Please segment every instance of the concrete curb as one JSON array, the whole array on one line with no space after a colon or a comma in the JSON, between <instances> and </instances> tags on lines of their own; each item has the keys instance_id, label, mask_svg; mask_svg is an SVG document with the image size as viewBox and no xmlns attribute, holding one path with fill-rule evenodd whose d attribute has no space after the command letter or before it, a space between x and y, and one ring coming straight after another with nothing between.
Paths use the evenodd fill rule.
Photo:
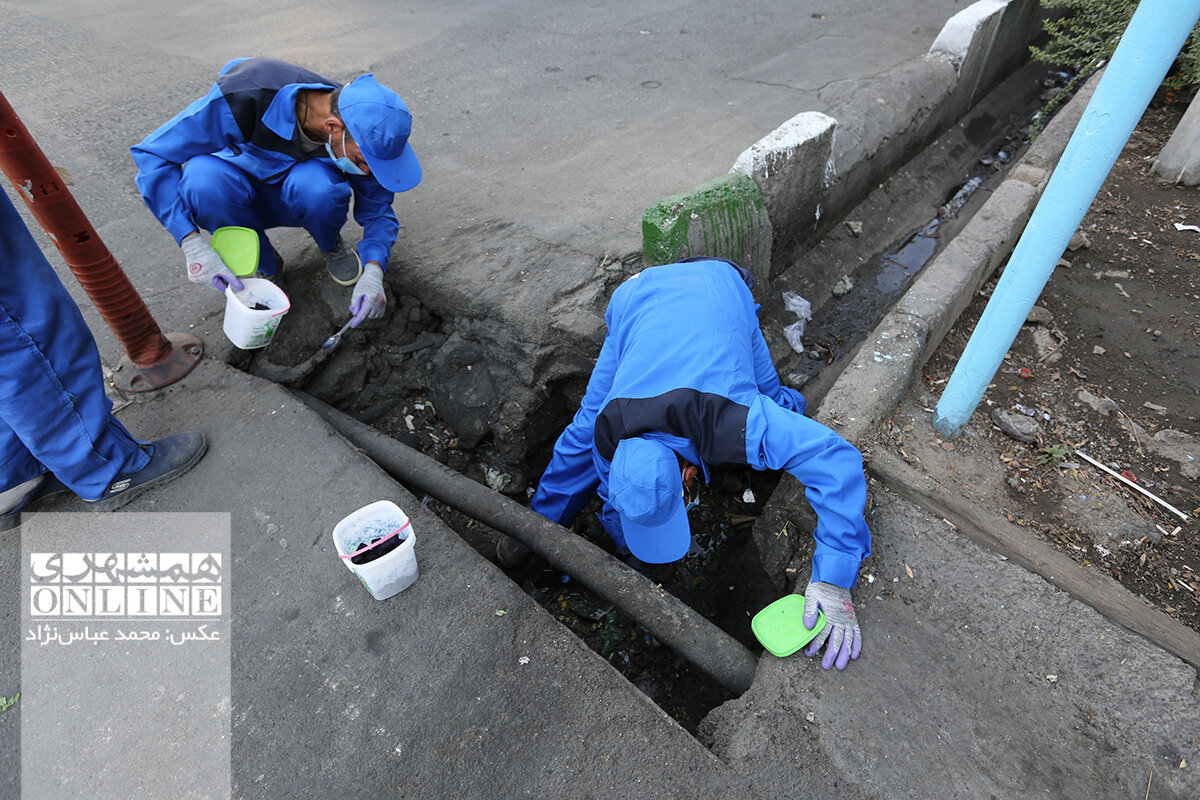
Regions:
<instances>
[{"instance_id":1,"label":"concrete curb","mask_svg":"<svg viewBox=\"0 0 1200 800\"><path fill-rule=\"evenodd\" d=\"M727 175L705 184L687 193L667 198L646 211L643 217L643 257L647 265L671 263L694 254L704 254L732 260L750 271L758 279L768 277L773 231L760 186L744 175Z\"/></svg>"},{"instance_id":2,"label":"concrete curb","mask_svg":"<svg viewBox=\"0 0 1200 800\"><path fill-rule=\"evenodd\" d=\"M1049 178L1053 164L1065 148L1100 78L1094 75L1053 120L970 221L923 272L867 339L820 404L814 418L836 430L853 443L859 441L892 411L921 366L926 362L976 291L1008 255L1018 239Z\"/></svg>"},{"instance_id":3,"label":"concrete curb","mask_svg":"<svg viewBox=\"0 0 1200 800\"><path fill-rule=\"evenodd\" d=\"M796 255L814 244L840 216L861 201L872 188L968 111L976 99L1025 59L1026 48L1041 27L1038 0L980 0L949 19L927 54L839 97L839 87L831 88L832 106L845 111L840 120L819 112L801 112L743 152L729 172L750 176L759 186L774 235L767 264L756 261L751 271L757 277L773 278L783 272ZM662 202L687 205L703 227L720 227L728 213L723 203L711 204L706 185ZM680 256L728 254L697 249L701 243L689 239ZM647 263L659 263L657 243L644 238ZM733 239L751 239L757 231L749 230ZM840 275L823 276L833 282ZM841 173L839 165L850 165Z\"/></svg>"}]
</instances>

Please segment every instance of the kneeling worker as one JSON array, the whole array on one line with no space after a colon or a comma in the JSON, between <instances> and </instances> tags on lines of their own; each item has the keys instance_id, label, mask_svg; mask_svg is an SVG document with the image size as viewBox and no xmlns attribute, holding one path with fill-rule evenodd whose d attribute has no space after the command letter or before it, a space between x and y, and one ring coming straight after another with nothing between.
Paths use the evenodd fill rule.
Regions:
<instances>
[{"instance_id":1,"label":"kneeling worker","mask_svg":"<svg viewBox=\"0 0 1200 800\"><path fill-rule=\"evenodd\" d=\"M827 625L804 652L811 657L825 645L822 667L842 669L861 652L861 635L850 594L862 560L870 554L870 534L864 519L866 485L860 452L834 431L804 416L805 400L798 392L781 384L759 327L750 274L729 261L703 258L645 269L616 289L606 311L607 334L578 412L558 440L530 507L551 520L568 527L595 491L603 502L600 520L615 542L646 563L665 563L681 559L690 549L691 535L687 517L688 482L698 468L707 483L709 466L748 466L757 470L786 470L805 485L807 498L818 517L811 579L805 590L805 625L814 625L818 607L827 615ZM502 541L501 559L511 562L522 556L520 543Z\"/></svg>"},{"instance_id":2,"label":"kneeling worker","mask_svg":"<svg viewBox=\"0 0 1200 800\"><path fill-rule=\"evenodd\" d=\"M200 234L230 225L257 230L260 242L259 272L268 277L277 274L277 256L264 231L272 227L301 227L310 233L323 254L330 277L341 286L353 286L350 305L354 328L364 320L380 318L387 304L382 277L400 225L392 208L394 193L410 190L421 181L421 168L409 144L412 116L401 98L370 75L361 75L346 85L275 59L252 58L233 60L223 68L211 90L130 150L139 170L135 181L148 207L184 250L189 281L223 291L228 284L239 290L243 285ZM355 219L364 229L356 250L340 236L353 196Z\"/></svg>"}]
</instances>

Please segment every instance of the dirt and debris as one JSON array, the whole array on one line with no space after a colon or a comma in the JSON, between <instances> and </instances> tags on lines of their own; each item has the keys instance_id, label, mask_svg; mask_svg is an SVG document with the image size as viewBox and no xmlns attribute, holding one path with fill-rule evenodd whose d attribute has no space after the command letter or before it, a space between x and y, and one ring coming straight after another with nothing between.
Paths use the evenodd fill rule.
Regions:
<instances>
[{"instance_id":1,"label":"dirt and debris","mask_svg":"<svg viewBox=\"0 0 1200 800\"><path fill-rule=\"evenodd\" d=\"M1150 166L1185 109L1180 105L1154 105L1148 110L1118 160L1038 302L1038 312L1027 321L961 438L952 443L939 440L929 425L932 409L996 282L985 285L925 368L923 388L897 411L880 440L911 463L921 462L927 473L945 476L943 488L988 504L1078 562L1095 568L1193 629L1200 629L1200 324L1200 236L1182 226L1200 222L1200 188L1170 185L1149 174ZM1165 502L1159 503L1090 463L1091 458ZM1188 515L1185 522L1163 503Z\"/></svg>"}]
</instances>

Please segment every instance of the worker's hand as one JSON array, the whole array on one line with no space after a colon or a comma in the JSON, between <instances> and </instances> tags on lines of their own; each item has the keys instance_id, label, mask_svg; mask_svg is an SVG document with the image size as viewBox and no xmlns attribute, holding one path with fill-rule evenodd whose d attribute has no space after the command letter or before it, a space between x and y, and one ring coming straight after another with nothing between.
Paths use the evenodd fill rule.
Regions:
<instances>
[{"instance_id":1,"label":"worker's hand","mask_svg":"<svg viewBox=\"0 0 1200 800\"><path fill-rule=\"evenodd\" d=\"M233 286L235 291L241 291L244 287L242 281L229 269L220 256L198 232L194 232L184 237L180 245L187 259L187 275L189 280L196 284L210 285L224 294L226 286Z\"/></svg>"},{"instance_id":2,"label":"worker's hand","mask_svg":"<svg viewBox=\"0 0 1200 800\"><path fill-rule=\"evenodd\" d=\"M351 324L351 328L357 328L360 323L367 319L376 319L382 316L386 307L386 299L383 283L383 274L381 266L375 262L368 262L363 269L363 273L355 283L349 309L354 316Z\"/></svg>"},{"instance_id":3,"label":"worker's hand","mask_svg":"<svg viewBox=\"0 0 1200 800\"><path fill-rule=\"evenodd\" d=\"M839 670L843 670L850 659L858 659L861 647L861 634L849 590L829 583L810 581L804 592L805 603L803 621L806 627L812 628L818 617L818 607L826 615L826 625L805 649L805 656L813 656L826 644L826 649L821 666L827 670L834 666Z\"/></svg>"}]
</instances>

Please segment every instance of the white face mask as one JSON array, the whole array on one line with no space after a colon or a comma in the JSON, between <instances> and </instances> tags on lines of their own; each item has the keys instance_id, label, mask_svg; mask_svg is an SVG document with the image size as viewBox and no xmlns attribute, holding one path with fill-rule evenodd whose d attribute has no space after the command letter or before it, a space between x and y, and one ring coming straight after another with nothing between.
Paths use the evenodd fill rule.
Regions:
<instances>
[{"instance_id":1,"label":"white face mask","mask_svg":"<svg viewBox=\"0 0 1200 800\"><path fill-rule=\"evenodd\" d=\"M352 160L344 156L340 158L336 157L332 149L331 140L325 144L328 155L333 161L335 166L344 173L355 176L364 176L367 174L359 168ZM342 140L342 149L345 154L345 139L346 131L343 127Z\"/></svg>"}]
</instances>

